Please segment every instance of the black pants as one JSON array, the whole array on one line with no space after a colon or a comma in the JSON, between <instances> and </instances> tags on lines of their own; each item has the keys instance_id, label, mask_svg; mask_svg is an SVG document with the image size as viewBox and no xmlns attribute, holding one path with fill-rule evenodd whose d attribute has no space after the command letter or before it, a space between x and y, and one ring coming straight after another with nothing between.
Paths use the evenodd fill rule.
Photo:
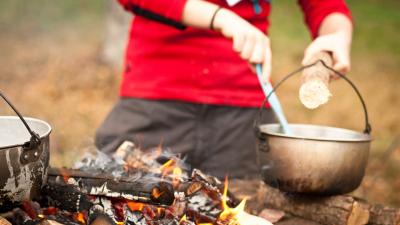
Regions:
<instances>
[{"instance_id":1,"label":"black pants","mask_svg":"<svg viewBox=\"0 0 400 225\"><path fill-rule=\"evenodd\" d=\"M162 145L174 152L183 154L191 166L221 178L226 175L237 178L251 177L259 174L256 153L256 139L253 127L253 121L258 110L257 108L246 108L187 103L175 101L157 101L128 98L123 98L114 107L97 132L95 141L97 147L101 150L109 153L115 151L118 146L126 140L132 141L144 150ZM263 118L263 122L272 122L274 118L271 111L267 110Z\"/></svg>"}]
</instances>

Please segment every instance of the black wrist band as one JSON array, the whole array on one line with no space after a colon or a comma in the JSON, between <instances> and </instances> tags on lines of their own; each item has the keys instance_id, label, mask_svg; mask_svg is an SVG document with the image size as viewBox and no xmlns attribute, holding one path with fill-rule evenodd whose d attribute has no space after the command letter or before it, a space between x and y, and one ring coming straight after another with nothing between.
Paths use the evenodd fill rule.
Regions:
<instances>
[{"instance_id":1,"label":"black wrist band","mask_svg":"<svg viewBox=\"0 0 400 225\"><path fill-rule=\"evenodd\" d=\"M223 8L219 6L215 11L212 16L210 23L210 26L209 26L211 30L214 30L214 21L217 14L217 13Z\"/></svg>"}]
</instances>

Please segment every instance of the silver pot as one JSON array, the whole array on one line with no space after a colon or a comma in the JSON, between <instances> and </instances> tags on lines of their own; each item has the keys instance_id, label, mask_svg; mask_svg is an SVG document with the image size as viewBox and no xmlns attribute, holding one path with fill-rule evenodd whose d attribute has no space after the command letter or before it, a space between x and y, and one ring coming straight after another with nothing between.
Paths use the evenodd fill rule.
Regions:
<instances>
[{"instance_id":1,"label":"silver pot","mask_svg":"<svg viewBox=\"0 0 400 225\"><path fill-rule=\"evenodd\" d=\"M262 112L261 107L259 115L256 119L255 126L258 139L259 159L261 167L262 177L267 184L287 192L325 195L342 194L350 192L356 189L360 184L364 175L368 159L371 139L370 135L371 127L368 120L368 115L365 103L360 93L352 82L342 74L335 72L352 86L361 101L365 115L365 129L363 133L351 130L324 126L297 124L290 124L292 135L284 135L279 124L269 124L259 125ZM294 73L283 79L284 80L296 73Z\"/></svg>"},{"instance_id":2,"label":"silver pot","mask_svg":"<svg viewBox=\"0 0 400 225\"><path fill-rule=\"evenodd\" d=\"M51 127L46 122L31 118L24 118L19 113L5 97L0 91L0 96L4 98L19 116L0 116L0 211L8 210L15 205L23 201L30 200L39 194L41 189L45 182L47 177L47 170L49 163L49 135L51 131Z\"/></svg>"},{"instance_id":3,"label":"silver pot","mask_svg":"<svg viewBox=\"0 0 400 225\"><path fill-rule=\"evenodd\" d=\"M345 129L321 126L297 124L291 124L290 127L293 134L289 136L281 133L279 124L260 125L261 137L259 146L260 152L261 169L264 181L268 184L284 191L291 192L328 195L333 194L341 194L351 192L359 186L363 178L368 159L371 139L369 135Z\"/></svg>"}]
</instances>

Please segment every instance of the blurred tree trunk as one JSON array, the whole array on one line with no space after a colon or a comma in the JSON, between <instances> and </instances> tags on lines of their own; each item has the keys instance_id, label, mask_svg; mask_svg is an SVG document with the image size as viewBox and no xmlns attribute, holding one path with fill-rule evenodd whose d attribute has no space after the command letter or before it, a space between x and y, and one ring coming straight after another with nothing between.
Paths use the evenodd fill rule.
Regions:
<instances>
[{"instance_id":1,"label":"blurred tree trunk","mask_svg":"<svg viewBox=\"0 0 400 225\"><path fill-rule=\"evenodd\" d=\"M106 27L105 32L104 39L101 51L101 59L106 63L112 67L116 69L120 69L123 62L123 58L127 41L129 29L130 22L133 15L127 12L120 6L116 0L107 0L107 4Z\"/></svg>"}]
</instances>

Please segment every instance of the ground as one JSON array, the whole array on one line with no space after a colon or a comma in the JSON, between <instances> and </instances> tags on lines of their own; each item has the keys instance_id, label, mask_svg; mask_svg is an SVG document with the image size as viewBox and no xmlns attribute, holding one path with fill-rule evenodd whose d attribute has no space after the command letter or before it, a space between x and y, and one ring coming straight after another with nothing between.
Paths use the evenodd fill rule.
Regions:
<instances>
[{"instance_id":1,"label":"ground","mask_svg":"<svg viewBox=\"0 0 400 225\"><path fill-rule=\"evenodd\" d=\"M92 0L55 2L48 0L40 0L33 2L2 0L0 6L0 90L7 94L24 115L45 119L53 126L51 166L69 166L80 156L85 148L93 143L94 132L117 99L120 71L111 69L100 60L99 54L104 34L104 23L105 1ZM378 1L374 0L357 1L353 0L348 2L353 12L355 28L354 43L352 51L352 70L348 75L355 83L360 90L366 101L373 130L373 139L370 161L365 179L356 194L374 202L400 206L400 196L396 192L400 187L400 150L399 146L400 130L400 92L398 88L400 67L400 30L399 1L393 0ZM307 110L298 102L297 93L300 82L298 78L294 78L277 92L290 122L322 124L361 130L364 124L361 106L354 93L344 81L335 81L331 86L333 96L329 104L314 111ZM272 78L276 82L285 74L290 72L300 66L303 50L311 40L303 24L300 10L295 1L278 0L273 2L271 39L273 51L273 71ZM12 114L4 105L0 105L0 114Z\"/></svg>"}]
</instances>

